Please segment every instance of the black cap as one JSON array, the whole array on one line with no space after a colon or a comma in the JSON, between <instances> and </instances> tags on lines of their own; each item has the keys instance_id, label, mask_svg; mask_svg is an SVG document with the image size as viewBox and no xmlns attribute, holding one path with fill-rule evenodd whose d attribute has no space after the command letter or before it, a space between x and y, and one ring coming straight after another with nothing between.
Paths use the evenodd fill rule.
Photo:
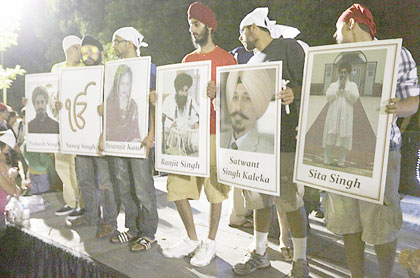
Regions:
<instances>
[{"instance_id":1,"label":"black cap","mask_svg":"<svg viewBox=\"0 0 420 278\"><path fill-rule=\"evenodd\" d=\"M81 46L86 45L92 45L97 46L100 51L103 51L103 47L102 43L98 40L89 35L85 35L82 39Z\"/></svg>"}]
</instances>

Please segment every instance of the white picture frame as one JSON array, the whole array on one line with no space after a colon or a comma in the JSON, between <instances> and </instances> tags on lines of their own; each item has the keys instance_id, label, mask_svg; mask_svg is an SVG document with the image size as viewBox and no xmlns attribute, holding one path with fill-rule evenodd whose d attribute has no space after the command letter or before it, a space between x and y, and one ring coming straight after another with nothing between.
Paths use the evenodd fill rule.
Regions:
<instances>
[{"instance_id":1,"label":"white picture frame","mask_svg":"<svg viewBox=\"0 0 420 278\"><path fill-rule=\"evenodd\" d=\"M63 68L61 72L59 97L62 107L59 113L60 127L60 147L62 153L92 156L98 156L98 150L99 138L102 131L102 118L98 113L98 106L102 104L103 100L103 84L104 66L91 66L89 67Z\"/></svg>"},{"instance_id":2,"label":"white picture frame","mask_svg":"<svg viewBox=\"0 0 420 278\"><path fill-rule=\"evenodd\" d=\"M104 154L114 156L144 158L146 157L146 148L140 144L148 133L149 115L149 95L151 59L151 56L141 57L112 61L105 63L104 103L104 131L103 135L104 145ZM121 100L127 103L122 110L120 103ZM120 92L119 85L123 93L119 95L114 92ZM124 93L124 89L129 92L128 96Z\"/></svg>"},{"instance_id":3,"label":"white picture frame","mask_svg":"<svg viewBox=\"0 0 420 278\"><path fill-rule=\"evenodd\" d=\"M393 117L385 112L387 101L395 95L402 39L350 43L309 48L305 63L303 88L294 176L294 182L322 190L382 205L384 198L391 128ZM349 74L346 63L351 65Z\"/></svg>"},{"instance_id":4,"label":"white picture frame","mask_svg":"<svg viewBox=\"0 0 420 278\"><path fill-rule=\"evenodd\" d=\"M59 83L59 76L54 73L41 73L37 74L25 74L25 96L28 100L26 107L25 119L26 123L26 149L31 152L54 153L59 152L60 148L59 143L59 125L57 117L59 115L54 115L54 106L57 98ZM45 112L42 117L37 115L35 102L39 102L40 100L44 104L37 104L38 107ZM35 99L34 94L35 89L36 90L37 97L41 99ZM45 98L48 94L47 103L44 103ZM39 95L45 95L44 98Z\"/></svg>"},{"instance_id":5,"label":"white picture frame","mask_svg":"<svg viewBox=\"0 0 420 278\"><path fill-rule=\"evenodd\" d=\"M207 84L211 78L211 61L202 61L200 62L182 63L157 67L157 90L158 98L156 106L156 141L155 168L159 171L183 175L206 177L210 177L210 101L206 94ZM185 89L184 94L188 94L183 98L178 98L186 101L184 105L182 100L177 104L177 94L175 87Z\"/></svg>"},{"instance_id":6,"label":"white picture frame","mask_svg":"<svg viewBox=\"0 0 420 278\"><path fill-rule=\"evenodd\" d=\"M216 120L217 172L218 182L243 189L276 196L280 196L280 153L281 101L275 99L275 94L280 91L282 76L282 61L249 65L240 65L217 67L217 106Z\"/></svg>"}]
</instances>

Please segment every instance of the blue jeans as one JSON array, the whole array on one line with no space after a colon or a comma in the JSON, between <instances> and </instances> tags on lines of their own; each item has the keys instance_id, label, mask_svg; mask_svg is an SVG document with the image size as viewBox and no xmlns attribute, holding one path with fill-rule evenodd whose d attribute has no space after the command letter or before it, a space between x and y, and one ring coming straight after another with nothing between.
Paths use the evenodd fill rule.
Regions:
<instances>
[{"instance_id":1,"label":"blue jeans","mask_svg":"<svg viewBox=\"0 0 420 278\"><path fill-rule=\"evenodd\" d=\"M31 194L38 194L46 192L50 190L50 184L48 178L48 174L41 174L37 175L33 174L29 174L29 179L30 177L31 183L30 190Z\"/></svg>"},{"instance_id":2,"label":"blue jeans","mask_svg":"<svg viewBox=\"0 0 420 278\"><path fill-rule=\"evenodd\" d=\"M154 240L158 222L158 218L156 198L154 183L151 167L151 158L150 157L145 159L135 158L113 157L111 158L114 167L116 178L118 181L121 201L125 208L126 218L125 226L129 229L130 234L142 237L147 237ZM136 224L136 220L138 217L138 227Z\"/></svg>"},{"instance_id":3,"label":"blue jeans","mask_svg":"<svg viewBox=\"0 0 420 278\"><path fill-rule=\"evenodd\" d=\"M103 207L103 222L111 225L116 226L118 213L113 184L110 177L109 165L108 164L109 157L101 157L83 156L77 155L75 159L77 180L80 188L85 206L85 216L90 225L101 224L100 205ZM100 193L98 197L97 190Z\"/></svg>"}]
</instances>

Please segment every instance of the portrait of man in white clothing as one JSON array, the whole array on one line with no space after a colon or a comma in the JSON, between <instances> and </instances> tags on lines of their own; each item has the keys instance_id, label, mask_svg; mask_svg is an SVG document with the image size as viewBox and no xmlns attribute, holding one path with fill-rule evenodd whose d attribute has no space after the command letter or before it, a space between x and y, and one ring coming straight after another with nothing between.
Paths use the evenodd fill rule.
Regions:
<instances>
[{"instance_id":1,"label":"portrait of man in white clothing","mask_svg":"<svg viewBox=\"0 0 420 278\"><path fill-rule=\"evenodd\" d=\"M163 128L162 135L162 153L165 154L187 156L198 156L199 146L199 138L198 134L199 124L199 105L191 93L193 85L193 79L191 75L182 71L175 77L174 82L175 94L171 94L166 97L163 102L162 115L162 124Z\"/></svg>"},{"instance_id":2,"label":"portrait of man in white clothing","mask_svg":"<svg viewBox=\"0 0 420 278\"><path fill-rule=\"evenodd\" d=\"M350 81L349 77L352 71L352 67L347 61L343 61L338 67L338 80L330 84L329 88L327 89L326 96L328 103L328 111L324 126L323 136L324 162L327 166L333 163L332 152L334 148L338 149L337 167L345 167L346 153L352 149L353 125L353 106L359 98L359 91L356 83Z\"/></svg>"},{"instance_id":3,"label":"portrait of man in white clothing","mask_svg":"<svg viewBox=\"0 0 420 278\"><path fill-rule=\"evenodd\" d=\"M304 155L304 163L311 165L336 171L341 171L369 177L373 170L377 142L378 124L380 109L380 101L383 89L384 77L387 52L381 49L375 50L358 51L321 53L314 55L310 86L310 94L308 107Z\"/></svg>"}]
</instances>

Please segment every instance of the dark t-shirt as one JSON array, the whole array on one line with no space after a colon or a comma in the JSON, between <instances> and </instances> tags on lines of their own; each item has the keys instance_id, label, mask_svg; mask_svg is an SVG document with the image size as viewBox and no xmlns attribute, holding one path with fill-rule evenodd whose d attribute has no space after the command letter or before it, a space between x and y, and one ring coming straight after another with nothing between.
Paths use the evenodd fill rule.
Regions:
<instances>
[{"instance_id":1,"label":"dark t-shirt","mask_svg":"<svg viewBox=\"0 0 420 278\"><path fill-rule=\"evenodd\" d=\"M301 91L305 54L301 45L294 39L288 39L278 38L280 39L275 39L261 52L253 56L248 62L248 64L255 64L263 62L276 61L282 61L282 75L284 80L289 80L290 82L287 86L293 90L294 94L294 101L290 106L290 114L286 114L284 107L281 112L281 152L294 152L296 149L296 128L298 124L299 111Z\"/></svg>"},{"instance_id":2,"label":"dark t-shirt","mask_svg":"<svg viewBox=\"0 0 420 278\"><path fill-rule=\"evenodd\" d=\"M28 123L28 133L43 133L58 134L59 132L59 126L58 122L52 119L48 116L47 115L43 122L37 117Z\"/></svg>"}]
</instances>

